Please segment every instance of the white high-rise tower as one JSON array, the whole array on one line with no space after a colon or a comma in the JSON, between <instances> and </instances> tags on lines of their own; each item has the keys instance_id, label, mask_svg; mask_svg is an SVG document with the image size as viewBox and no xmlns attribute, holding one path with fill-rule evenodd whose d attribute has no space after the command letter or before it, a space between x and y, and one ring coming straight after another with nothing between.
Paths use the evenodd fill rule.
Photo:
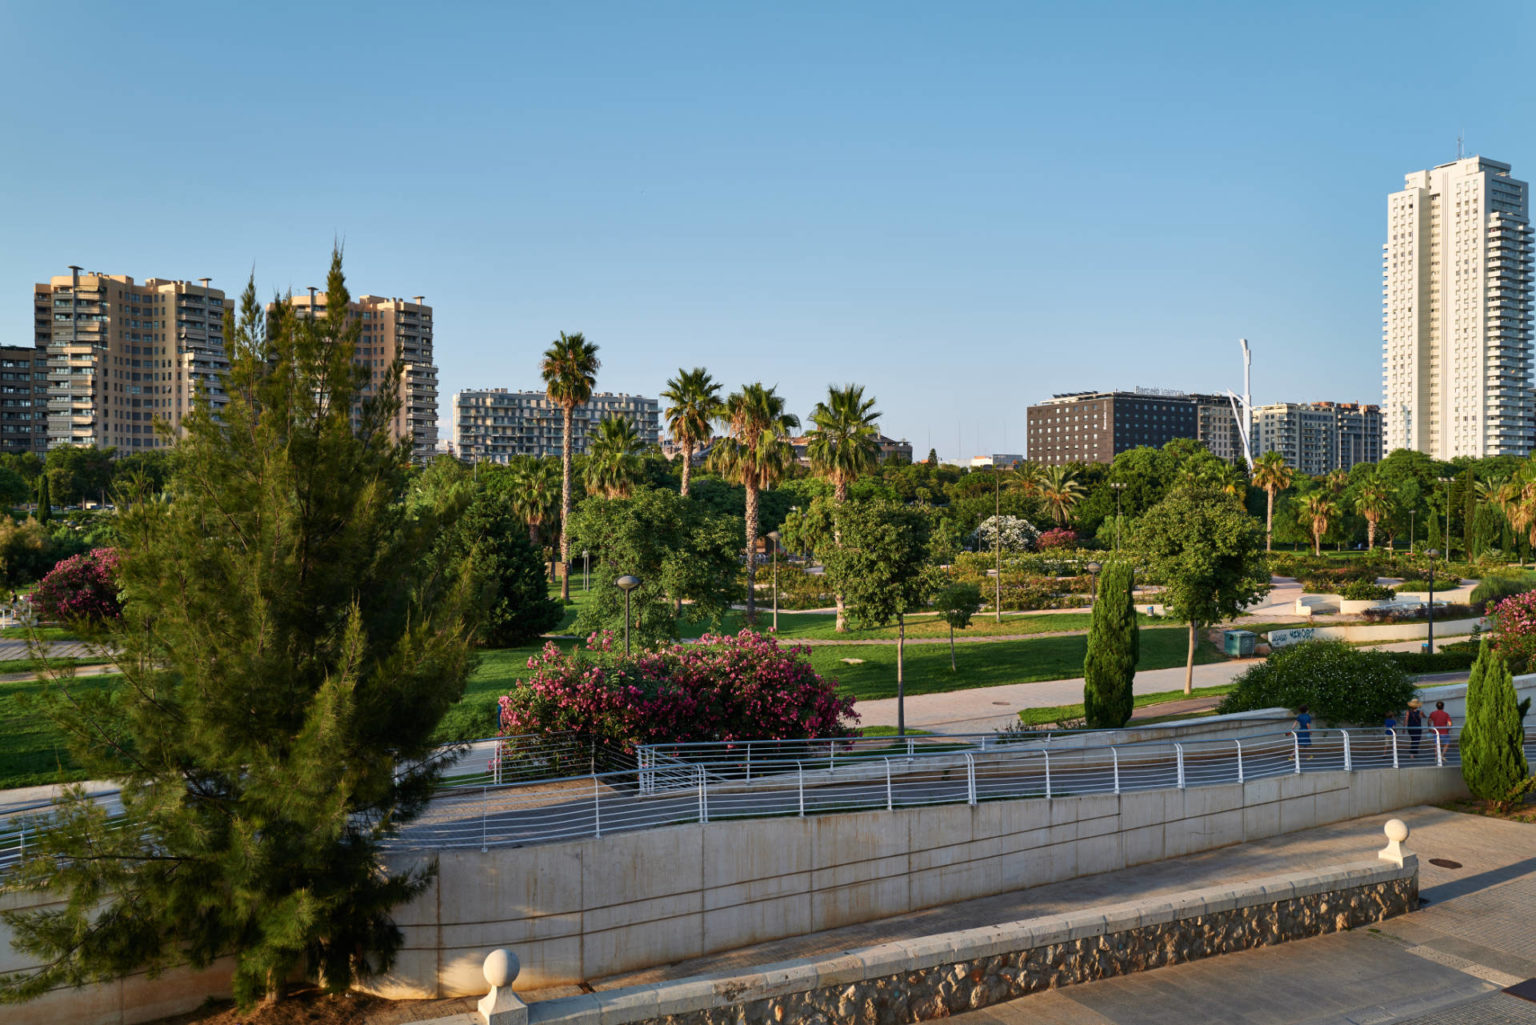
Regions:
<instances>
[{"instance_id":1,"label":"white high-rise tower","mask_svg":"<svg viewBox=\"0 0 1536 1025\"><path fill-rule=\"evenodd\" d=\"M1511 178L1509 165L1473 156L1407 175L1404 190L1389 195L1389 228L1383 251L1383 429L1385 450L1413 448L1440 459L1528 453L1533 448L1532 350L1532 250L1528 183Z\"/></svg>"}]
</instances>

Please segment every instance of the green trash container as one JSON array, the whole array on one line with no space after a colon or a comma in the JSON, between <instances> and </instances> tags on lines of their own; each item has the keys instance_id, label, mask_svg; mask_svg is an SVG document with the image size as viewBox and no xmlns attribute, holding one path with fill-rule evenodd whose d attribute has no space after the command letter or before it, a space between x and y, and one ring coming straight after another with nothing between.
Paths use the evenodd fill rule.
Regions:
<instances>
[{"instance_id":1,"label":"green trash container","mask_svg":"<svg viewBox=\"0 0 1536 1025\"><path fill-rule=\"evenodd\" d=\"M1233 657L1253 657L1257 636L1254 632L1243 630L1228 630L1223 633L1224 650L1226 655Z\"/></svg>"}]
</instances>

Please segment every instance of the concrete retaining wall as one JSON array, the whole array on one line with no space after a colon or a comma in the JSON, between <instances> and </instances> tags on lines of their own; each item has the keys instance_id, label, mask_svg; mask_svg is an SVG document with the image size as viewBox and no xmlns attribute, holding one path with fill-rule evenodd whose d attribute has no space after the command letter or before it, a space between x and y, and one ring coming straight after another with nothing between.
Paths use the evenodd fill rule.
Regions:
<instances>
[{"instance_id":1,"label":"concrete retaining wall","mask_svg":"<svg viewBox=\"0 0 1536 1025\"><path fill-rule=\"evenodd\" d=\"M568 984L752 944L1083 875L1102 872L1416 804L1450 800L1466 793L1457 768L1321 772L1183 790L1026 800L690 825L523 848L442 851L428 856L440 870L428 892L396 915L406 939L394 971L371 987L384 995L407 998L474 995L485 991L480 965L488 949L508 946L523 960L519 989Z\"/></svg>"},{"instance_id":2,"label":"concrete retaining wall","mask_svg":"<svg viewBox=\"0 0 1536 1025\"><path fill-rule=\"evenodd\" d=\"M1294 643L1307 639L1333 639L1356 643L1426 639L1428 632L1427 620L1401 623L1337 625L1281 629L1269 632L1265 637L1272 645ZM1489 625L1487 618L1468 618L1464 619L1443 621L1437 619L1434 625L1437 638L1460 637L1472 634L1474 627L1486 631Z\"/></svg>"},{"instance_id":3,"label":"concrete retaining wall","mask_svg":"<svg viewBox=\"0 0 1536 1025\"><path fill-rule=\"evenodd\" d=\"M1409 855L1402 868L1377 860L1310 873L1253 880L1236 886L1193 891L1173 899L1153 899L879 945L829 956L757 967L744 974L720 974L612 990L530 1005L529 1022L550 1025L619 1025L643 1021L674 1025L712 1025L726 1021L754 1025L814 1021L853 1025L897 1025L944 1017L1020 997L1029 993L1357 927L1408 912L1417 905L1417 860Z\"/></svg>"}]
</instances>

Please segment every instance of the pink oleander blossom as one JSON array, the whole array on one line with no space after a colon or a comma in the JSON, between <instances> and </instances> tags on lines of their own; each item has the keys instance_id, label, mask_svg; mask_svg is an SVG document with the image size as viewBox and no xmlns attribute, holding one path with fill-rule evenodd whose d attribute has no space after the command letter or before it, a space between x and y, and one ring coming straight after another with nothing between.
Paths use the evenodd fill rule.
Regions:
<instances>
[{"instance_id":1,"label":"pink oleander blossom","mask_svg":"<svg viewBox=\"0 0 1536 1025\"><path fill-rule=\"evenodd\" d=\"M1494 604L1488 611L1492 619L1491 636L1495 647L1515 673L1529 672L1536 663L1536 590L1508 597Z\"/></svg>"},{"instance_id":2,"label":"pink oleander blossom","mask_svg":"<svg viewBox=\"0 0 1536 1025\"><path fill-rule=\"evenodd\" d=\"M122 613L117 584L118 555L114 548L100 548L60 561L39 583L33 595L34 607L43 619L74 623L97 623L120 618Z\"/></svg>"},{"instance_id":3,"label":"pink oleander blossom","mask_svg":"<svg viewBox=\"0 0 1536 1025\"><path fill-rule=\"evenodd\" d=\"M853 699L836 696L836 681L823 678L811 668L806 646L782 647L774 637L747 630L733 636L707 635L694 642L626 656L613 650L611 634L592 635L585 649L562 653L552 642L528 662L534 673L524 684L498 700L501 735L572 733L627 753L639 744L751 739L793 739L849 736L857 719Z\"/></svg>"}]
</instances>

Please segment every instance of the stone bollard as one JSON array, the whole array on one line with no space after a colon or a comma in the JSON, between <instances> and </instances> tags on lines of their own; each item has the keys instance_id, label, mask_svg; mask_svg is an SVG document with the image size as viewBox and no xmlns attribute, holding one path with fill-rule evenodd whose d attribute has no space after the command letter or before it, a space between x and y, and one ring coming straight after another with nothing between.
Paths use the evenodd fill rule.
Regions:
<instances>
[{"instance_id":1,"label":"stone bollard","mask_svg":"<svg viewBox=\"0 0 1536 1025\"><path fill-rule=\"evenodd\" d=\"M513 993L512 986L520 971L520 963L515 954L504 948L498 948L489 953L484 962L483 973L492 990L476 1006L487 1025L526 1025L528 1018L528 1009L526 1004Z\"/></svg>"},{"instance_id":2,"label":"stone bollard","mask_svg":"<svg viewBox=\"0 0 1536 1025\"><path fill-rule=\"evenodd\" d=\"M1379 852L1378 859L1394 863L1399 867L1403 867L1405 857L1411 856L1411 852L1406 851L1402 846L1409 836L1409 829L1401 819L1392 819L1387 821L1384 827L1384 832L1388 840L1387 846Z\"/></svg>"}]
</instances>

